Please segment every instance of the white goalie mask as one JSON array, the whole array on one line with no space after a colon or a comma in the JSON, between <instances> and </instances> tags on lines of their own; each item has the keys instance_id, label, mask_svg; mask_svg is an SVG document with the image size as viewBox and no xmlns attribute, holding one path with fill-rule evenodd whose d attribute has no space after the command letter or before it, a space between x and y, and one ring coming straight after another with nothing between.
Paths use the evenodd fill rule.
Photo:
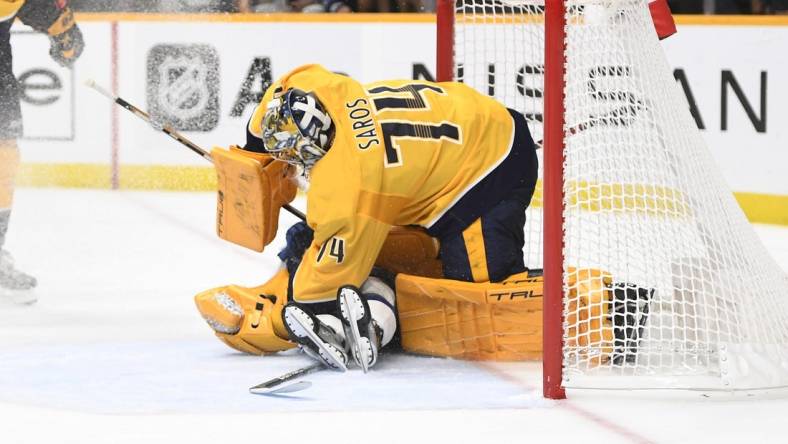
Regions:
<instances>
[{"instance_id":1,"label":"white goalie mask","mask_svg":"<svg viewBox=\"0 0 788 444\"><path fill-rule=\"evenodd\" d=\"M315 95L298 89L291 89L268 103L266 112L262 124L262 138L266 151L276 158L285 162L299 166L307 173L318 160L326 154L333 141L335 130L333 123L329 115Z\"/></svg>"}]
</instances>

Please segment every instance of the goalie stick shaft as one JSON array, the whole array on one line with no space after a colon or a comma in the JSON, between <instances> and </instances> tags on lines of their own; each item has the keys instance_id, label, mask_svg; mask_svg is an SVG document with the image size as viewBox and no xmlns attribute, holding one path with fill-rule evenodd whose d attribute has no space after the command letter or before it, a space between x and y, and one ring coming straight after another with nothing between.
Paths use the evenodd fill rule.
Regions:
<instances>
[{"instance_id":1,"label":"goalie stick shaft","mask_svg":"<svg viewBox=\"0 0 788 444\"><path fill-rule=\"evenodd\" d=\"M151 125L151 126L164 133L188 148L213 164L213 160L209 152L198 146L169 126L155 120L147 113L121 98L113 94L91 80L87 80L85 84L111 100L115 103ZM283 208L305 222L306 218L304 213L288 204L284 204Z\"/></svg>"},{"instance_id":2,"label":"goalie stick shaft","mask_svg":"<svg viewBox=\"0 0 788 444\"><path fill-rule=\"evenodd\" d=\"M91 80L87 80L86 85L92 88L112 101L148 123L152 126L174 139L210 162L214 162L208 152L195 144L167 125L162 124L152 119L148 113L140 109L121 98L113 94Z\"/></svg>"}]
</instances>

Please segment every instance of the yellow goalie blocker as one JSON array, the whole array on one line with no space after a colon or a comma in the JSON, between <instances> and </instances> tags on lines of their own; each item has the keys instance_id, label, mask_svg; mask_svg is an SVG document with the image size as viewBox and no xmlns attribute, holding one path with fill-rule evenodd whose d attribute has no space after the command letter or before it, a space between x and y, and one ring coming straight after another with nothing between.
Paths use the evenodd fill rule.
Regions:
<instances>
[{"instance_id":1,"label":"yellow goalie blocker","mask_svg":"<svg viewBox=\"0 0 788 444\"><path fill-rule=\"evenodd\" d=\"M296 197L296 183L290 179L291 169L286 163L275 161L271 156L244 151L237 147L228 149L214 148L211 152L217 175L217 207L216 230L219 237L228 241L259 252L275 238L278 227L280 209Z\"/></svg>"}]
</instances>

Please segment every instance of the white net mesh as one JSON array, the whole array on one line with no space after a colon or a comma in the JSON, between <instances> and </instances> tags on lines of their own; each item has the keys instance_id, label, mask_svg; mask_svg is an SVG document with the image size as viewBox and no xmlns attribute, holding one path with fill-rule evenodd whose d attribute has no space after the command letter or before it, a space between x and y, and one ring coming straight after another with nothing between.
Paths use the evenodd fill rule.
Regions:
<instances>
[{"instance_id":1,"label":"white net mesh","mask_svg":"<svg viewBox=\"0 0 788 444\"><path fill-rule=\"evenodd\" d=\"M568 387L653 388L663 387L724 389L788 386L788 280L760 243L723 180L696 127L658 41L645 1L618 0L609 2L567 1L566 36L564 207L564 384ZM459 0L455 16L455 77L525 114L535 141L542 141L542 99L544 63L544 3ZM541 189L537 191L527 217L525 254L528 267L541 268Z\"/></svg>"}]
</instances>

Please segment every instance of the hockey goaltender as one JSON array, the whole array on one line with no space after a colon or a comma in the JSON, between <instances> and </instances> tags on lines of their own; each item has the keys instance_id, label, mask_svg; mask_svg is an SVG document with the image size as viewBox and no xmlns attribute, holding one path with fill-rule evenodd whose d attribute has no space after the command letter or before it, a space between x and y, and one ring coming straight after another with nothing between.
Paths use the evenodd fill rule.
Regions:
<instances>
[{"instance_id":1,"label":"hockey goaltender","mask_svg":"<svg viewBox=\"0 0 788 444\"><path fill-rule=\"evenodd\" d=\"M272 353L297 347L327 366L343 371L354 364L366 370L376 364L381 348L394 343L409 352L466 359L501 360L540 359L542 345L542 279L539 270L528 270L523 259L525 213L536 188L538 162L532 138L523 115L461 83L396 80L364 84L312 64L294 69L270 86L249 122L245 147L215 148L211 153L218 175L217 231L221 238L261 252L276 236L280 209L294 199L298 184L306 191L306 220L289 228L286 247L278 254L283 265L267 283L251 289L232 285L209 290L195 296L198 308L219 339L237 350L254 354ZM616 308L649 295L647 290L615 283L604 271L588 269L572 273L569 300L588 309L577 311L585 318L571 320L567 340L577 346L603 343L605 351L598 360L621 359L637 333L636 320L615 317Z\"/></svg>"}]
</instances>

